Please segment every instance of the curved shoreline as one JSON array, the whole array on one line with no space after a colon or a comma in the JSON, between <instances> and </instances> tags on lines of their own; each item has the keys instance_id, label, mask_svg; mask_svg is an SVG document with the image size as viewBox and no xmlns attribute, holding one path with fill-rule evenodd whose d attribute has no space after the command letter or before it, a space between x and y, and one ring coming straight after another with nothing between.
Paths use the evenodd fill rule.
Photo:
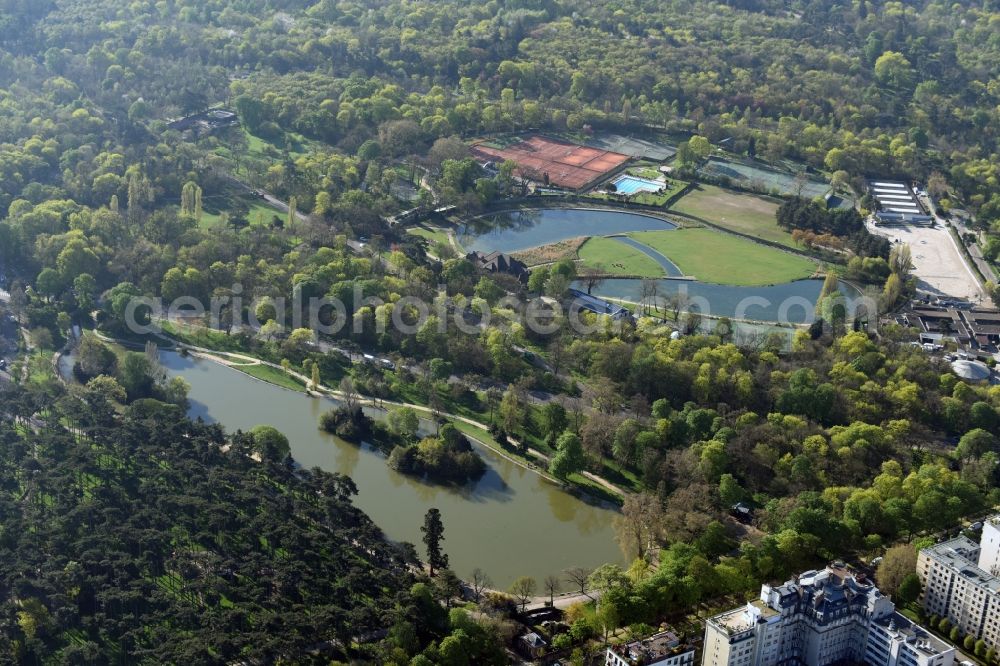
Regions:
<instances>
[{"instance_id":1,"label":"curved shoreline","mask_svg":"<svg viewBox=\"0 0 1000 666\"><path fill-rule=\"evenodd\" d=\"M613 230L608 233L579 233L560 239L538 243L522 248L506 250L496 250L495 246L489 249L512 254L530 251L555 244L577 236L614 238L642 252L659 263L667 274L654 279L695 281L703 284L737 288L758 287L777 287L808 279L822 279L825 274L823 268L829 264L821 258L787 246L722 227L695 216L682 213L673 213L679 218L685 218L712 231L733 237L812 262L814 267L813 274L782 282L773 282L745 285L711 281L685 274L676 262L667 255L652 248L654 254L637 245L644 245L631 236L643 230ZM503 233L509 229L496 228L477 234L464 233L477 221L504 214L522 213L527 210L580 211L633 215L661 222L669 228L664 230L674 231L685 228L683 223L669 217L670 212L656 213L648 211L635 211L630 209L612 206L575 205L564 203L549 205L543 205L514 208L504 208L462 219L455 228L448 231L449 238L455 243L461 237L474 243L478 239L491 233ZM677 271L677 275L671 274L671 270L662 263L661 256ZM632 242L620 240L628 237ZM606 279L616 279L610 274Z\"/></svg>"},{"instance_id":2,"label":"curved shoreline","mask_svg":"<svg viewBox=\"0 0 1000 666\"><path fill-rule=\"evenodd\" d=\"M253 358L231 352L207 352L178 343L178 349L188 349L191 356L216 363L242 373L252 379L299 395L303 393L268 381L242 371L241 367L256 365L265 365L283 371L288 375L301 380L305 377L292 371L286 371L278 365L258 359L256 363L234 364L227 361L222 355L228 355L243 359ZM540 468L524 460L519 459L475 436L463 432L464 435L490 452L529 471L534 472L548 482L571 494L567 488L574 488L563 483ZM416 404L361 396L358 403L372 408L387 411L386 407L409 408L422 412L426 416L434 416L435 412L431 408ZM303 394L308 397L338 400L343 394L339 391L320 385L318 390L308 389L308 382ZM437 415L460 422L487 433L489 428L484 424L460 415L437 411ZM616 496L624 497L627 493L609 482L588 472L580 472L587 478L597 483ZM530 447L528 451L542 460L549 460L548 456ZM592 498L604 504L613 505L598 498ZM581 488L580 493L587 494L585 489Z\"/></svg>"},{"instance_id":3,"label":"curved shoreline","mask_svg":"<svg viewBox=\"0 0 1000 666\"><path fill-rule=\"evenodd\" d=\"M193 357L216 363L241 373L250 379L303 396L302 392L268 381L245 372L242 368L261 365L274 368L304 383L304 395L308 397L338 399L342 397L341 391L320 385L316 391L309 388L312 379L273 363L235 352L218 351L165 339L171 342L173 348L160 350L179 354L186 350ZM508 453L498 446L494 447L480 437L462 432L469 438L492 453L533 473L564 491L583 500L609 508L618 508L620 504L588 493L585 487L563 483L541 468ZM489 430L487 425L460 415L443 412L436 412L427 406L390 400L379 400L366 396L359 396L359 402L363 405L385 411L386 406L413 409L431 417L438 415L467 425L488 434ZM627 491L588 471L580 471L580 475L600 486L614 497L623 498L629 495ZM103 341L126 345L138 345L129 341L115 339L94 331ZM544 462L550 458L536 449L528 448L528 452ZM245 362L233 363L225 357L231 357ZM62 374L57 371L57 376L62 378Z\"/></svg>"},{"instance_id":4,"label":"curved shoreline","mask_svg":"<svg viewBox=\"0 0 1000 666\"><path fill-rule=\"evenodd\" d=\"M546 206L532 209L506 209L465 219L455 224L451 232L459 243L466 249L476 249L485 253L494 251L509 254L531 251L579 237L589 238L649 231L674 231L682 227L677 222L658 216L611 208L563 206ZM507 222L495 220L504 215L510 216ZM537 219L531 219L532 211L537 212Z\"/></svg>"},{"instance_id":5,"label":"curved shoreline","mask_svg":"<svg viewBox=\"0 0 1000 666\"><path fill-rule=\"evenodd\" d=\"M658 213L646 210L634 210L613 205L591 204L573 205L565 202L552 204L540 202L537 206L526 206L518 208L503 208L462 219L461 224L466 224L471 221L504 214L522 212L526 210L579 210L595 212L608 212L623 213L651 218L670 224L679 229L682 225L678 222L668 218L668 212Z\"/></svg>"}]
</instances>

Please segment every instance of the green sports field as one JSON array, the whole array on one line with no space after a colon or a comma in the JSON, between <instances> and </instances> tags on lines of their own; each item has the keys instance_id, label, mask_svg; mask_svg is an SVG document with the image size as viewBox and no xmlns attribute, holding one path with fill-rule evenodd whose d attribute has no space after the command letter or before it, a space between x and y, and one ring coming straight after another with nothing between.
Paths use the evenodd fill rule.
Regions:
<instances>
[{"instance_id":1,"label":"green sports field","mask_svg":"<svg viewBox=\"0 0 1000 666\"><path fill-rule=\"evenodd\" d=\"M702 184L677 201L670 210L695 216L724 228L765 240L779 243L791 247L797 247L789 233L777 225L776 218L777 204L755 195L728 190L714 186Z\"/></svg>"},{"instance_id":2,"label":"green sports field","mask_svg":"<svg viewBox=\"0 0 1000 666\"><path fill-rule=\"evenodd\" d=\"M683 273L704 282L735 285L762 285L782 283L811 276L816 271L816 264L808 259L734 236L706 228L687 228L668 231L637 232L628 235L664 255L674 262Z\"/></svg>"},{"instance_id":3,"label":"green sports field","mask_svg":"<svg viewBox=\"0 0 1000 666\"><path fill-rule=\"evenodd\" d=\"M585 267L597 270L603 273L644 277L662 277L664 272L657 262L644 253L613 238L592 237L581 246L578 252L579 258Z\"/></svg>"}]
</instances>

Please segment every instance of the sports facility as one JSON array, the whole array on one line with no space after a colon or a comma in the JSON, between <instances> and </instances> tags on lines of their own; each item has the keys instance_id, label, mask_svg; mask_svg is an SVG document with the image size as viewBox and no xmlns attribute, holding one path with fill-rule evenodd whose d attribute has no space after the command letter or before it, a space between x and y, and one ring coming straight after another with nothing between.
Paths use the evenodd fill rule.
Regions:
<instances>
[{"instance_id":1,"label":"sports facility","mask_svg":"<svg viewBox=\"0 0 1000 666\"><path fill-rule=\"evenodd\" d=\"M676 230L636 232L627 235L666 257L678 267L683 274L703 282L746 286L780 284L809 277L816 272L817 263L810 259L707 228L685 228Z\"/></svg>"},{"instance_id":2,"label":"sports facility","mask_svg":"<svg viewBox=\"0 0 1000 666\"><path fill-rule=\"evenodd\" d=\"M503 144L496 142L483 142L472 146L472 154L479 159L496 161L511 160L517 164L519 176L538 182L545 182L547 177L548 184L572 190L580 190L605 177L632 159L627 155L566 142L536 135L525 139Z\"/></svg>"},{"instance_id":3,"label":"sports facility","mask_svg":"<svg viewBox=\"0 0 1000 666\"><path fill-rule=\"evenodd\" d=\"M658 162L663 162L672 158L676 153L676 148L670 145L633 137L629 137L611 133L599 133L591 137L583 139L583 143L588 146L600 149L624 154L637 158L641 158Z\"/></svg>"},{"instance_id":4,"label":"sports facility","mask_svg":"<svg viewBox=\"0 0 1000 666\"><path fill-rule=\"evenodd\" d=\"M782 244L793 248L797 246L789 232L778 226L776 219L778 204L773 201L752 194L733 191L710 185L699 185L681 198L669 210L690 215L720 227L757 238Z\"/></svg>"},{"instance_id":5,"label":"sports facility","mask_svg":"<svg viewBox=\"0 0 1000 666\"><path fill-rule=\"evenodd\" d=\"M625 174L613 180L617 193L630 195L641 192L648 192L652 193L659 192L664 189L664 182L657 181L627 174Z\"/></svg>"},{"instance_id":6,"label":"sports facility","mask_svg":"<svg viewBox=\"0 0 1000 666\"><path fill-rule=\"evenodd\" d=\"M783 195L798 195L807 198L813 198L824 195L831 189L828 184L818 181L799 177L795 174L771 169L758 164L723 159L713 157L698 171L704 175L715 178L727 178L743 187L763 191L776 191Z\"/></svg>"}]
</instances>

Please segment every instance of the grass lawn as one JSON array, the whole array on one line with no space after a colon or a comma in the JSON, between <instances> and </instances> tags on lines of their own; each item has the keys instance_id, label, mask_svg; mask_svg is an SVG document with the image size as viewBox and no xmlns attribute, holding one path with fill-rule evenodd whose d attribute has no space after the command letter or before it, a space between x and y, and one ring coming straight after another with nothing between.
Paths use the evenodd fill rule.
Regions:
<instances>
[{"instance_id":1,"label":"grass lawn","mask_svg":"<svg viewBox=\"0 0 1000 666\"><path fill-rule=\"evenodd\" d=\"M762 239L783 244L790 247L797 247L789 233L778 226L775 215L778 208L777 204L754 195L732 191L710 185L700 185L671 206L671 210L695 216L722 227Z\"/></svg>"},{"instance_id":2,"label":"grass lawn","mask_svg":"<svg viewBox=\"0 0 1000 666\"><path fill-rule=\"evenodd\" d=\"M647 166L639 165L627 169L627 173L640 177L655 180L664 175L654 166Z\"/></svg>"},{"instance_id":3,"label":"grass lawn","mask_svg":"<svg viewBox=\"0 0 1000 666\"><path fill-rule=\"evenodd\" d=\"M34 385L44 384L57 379L52 364L54 353L49 350L36 350L36 352L27 357L28 371L27 382Z\"/></svg>"},{"instance_id":4,"label":"grass lawn","mask_svg":"<svg viewBox=\"0 0 1000 666\"><path fill-rule=\"evenodd\" d=\"M273 139L269 139L251 134L244 126L233 127L222 135L223 144L215 149L214 153L232 162L234 167L238 162L237 176L248 176L247 162L254 162L263 166L283 162L286 154L293 159L304 155L322 145L318 142L312 141L297 133L287 133ZM245 149L241 146L237 156L232 147L239 138L240 133L245 141Z\"/></svg>"},{"instance_id":5,"label":"grass lawn","mask_svg":"<svg viewBox=\"0 0 1000 666\"><path fill-rule=\"evenodd\" d=\"M228 211L239 200L250 208L247 219L251 226L264 225L270 225L275 215L285 222L288 214L272 207L262 200L241 195L234 197L220 195L211 197L206 197L201 225L202 228L210 228L220 223L222 213Z\"/></svg>"},{"instance_id":6,"label":"grass lawn","mask_svg":"<svg viewBox=\"0 0 1000 666\"><path fill-rule=\"evenodd\" d=\"M427 239L431 244L440 243L449 244L448 236L446 231L437 227L413 227L406 229L407 233Z\"/></svg>"},{"instance_id":7,"label":"grass lawn","mask_svg":"<svg viewBox=\"0 0 1000 666\"><path fill-rule=\"evenodd\" d=\"M304 393L305 389L303 384L283 371L266 365L240 365L231 367L258 379L286 388Z\"/></svg>"},{"instance_id":8,"label":"grass lawn","mask_svg":"<svg viewBox=\"0 0 1000 666\"><path fill-rule=\"evenodd\" d=\"M545 470L545 464L532 455L526 454L514 449L514 447L506 447L497 442L493 436L487 431L462 421L453 420L449 421L461 432L477 440L489 448L493 450L520 461L532 467Z\"/></svg>"},{"instance_id":9,"label":"grass lawn","mask_svg":"<svg viewBox=\"0 0 1000 666\"><path fill-rule=\"evenodd\" d=\"M629 235L671 259L685 275L691 276L705 282L736 285L760 285L777 284L808 277L816 271L816 264L808 259L707 228L690 228L670 231L636 232Z\"/></svg>"},{"instance_id":10,"label":"grass lawn","mask_svg":"<svg viewBox=\"0 0 1000 666\"><path fill-rule=\"evenodd\" d=\"M238 339L221 331L198 325L180 325L173 322L160 321L164 333L181 342L191 345L219 351L240 353L253 356L239 345ZM305 386L298 380L290 376L282 370L265 365L241 365L229 366L234 369L261 380L300 392L305 392Z\"/></svg>"},{"instance_id":11,"label":"grass lawn","mask_svg":"<svg viewBox=\"0 0 1000 666\"><path fill-rule=\"evenodd\" d=\"M256 159L278 161L282 159L286 147L290 155L294 157L306 154L311 147L311 142L301 135L294 133L287 133L278 139L270 140L252 134L244 128L241 128L247 140L247 153L249 157Z\"/></svg>"},{"instance_id":12,"label":"grass lawn","mask_svg":"<svg viewBox=\"0 0 1000 666\"><path fill-rule=\"evenodd\" d=\"M662 277L664 272L657 262L639 250L629 246L613 238L591 237L579 249L578 254L583 265L589 268L612 274L648 277Z\"/></svg>"},{"instance_id":13,"label":"grass lawn","mask_svg":"<svg viewBox=\"0 0 1000 666\"><path fill-rule=\"evenodd\" d=\"M390 167L389 168L396 173L398 178L402 181L409 183L415 186L419 187L423 171L418 168L414 168L407 164L397 164Z\"/></svg>"},{"instance_id":14,"label":"grass lawn","mask_svg":"<svg viewBox=\"0 0 1000 666\"><path fill-rule=\"evenodd\" d=\"M227 334L223 331L200 325L187 325L160 319L159 324L165 334L183 343L213 350L243 353L249 353L239 343L239 338Z\"/></svg>"},{"instance_id":15,"label":"grass lawn","mask_svg":"<svg viewBox=\"0 0 1000 666\"><path fill-rule=\"evenodd\" d=\"M456 429L473 438L478 440L493 450L520 461L547 474L547 465L529 454L525 454L511 447L501 445L486 431L461 421L452 421ZM618 504L623 500L620 496L601 485L575 472L567 478L570 487L596 498ZM540 449L544 448L532 442L530 446ZM630 485L628 479L624 479L626 486ZM551 451L546 452L551 455Z\"/></svg>"}]
</instances>

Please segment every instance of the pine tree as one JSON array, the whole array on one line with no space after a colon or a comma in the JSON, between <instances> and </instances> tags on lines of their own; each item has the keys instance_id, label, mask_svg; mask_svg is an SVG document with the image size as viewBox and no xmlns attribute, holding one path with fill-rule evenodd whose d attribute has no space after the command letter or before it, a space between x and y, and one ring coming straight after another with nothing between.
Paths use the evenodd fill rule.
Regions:
<instances>
[{"instance_id":1,"label":"pine tree","mask_svg":"<svg viewBox=\"0 0 1000 666\"><path fill-rule=\"evenodd\" d=\"M289 205L288 218L286 224L286 228L290 229L293 228L296 220L297 206L297 200L295 196L292 196L289 201Z\"/></svg>"},{"instance_id":2,"label":"pine tree","mask_svg":"<svg viewBox=\"0 0 1000 666\"><path fill-rule=\"evenodd\" d=\"M312 366L311 381L313 391L317 391L320 383L320 371L318 363L314 363Z\"/></svg>"},{"instance_id":3,"label":"pine tree","mask_svg":"<svg viewBox=\"0 0 1000 666\"><path fill-rule=\"evenodd\" d=\"M421 529L424 535L423 541L427 549L428 563L430 570L430 575L433 576L436 569L440 570L448 567L448 556L441 551L441 543L444 539L444 528L438 508L430 508L425 515L424 524Z\"/></svg>"}]
</instances>

